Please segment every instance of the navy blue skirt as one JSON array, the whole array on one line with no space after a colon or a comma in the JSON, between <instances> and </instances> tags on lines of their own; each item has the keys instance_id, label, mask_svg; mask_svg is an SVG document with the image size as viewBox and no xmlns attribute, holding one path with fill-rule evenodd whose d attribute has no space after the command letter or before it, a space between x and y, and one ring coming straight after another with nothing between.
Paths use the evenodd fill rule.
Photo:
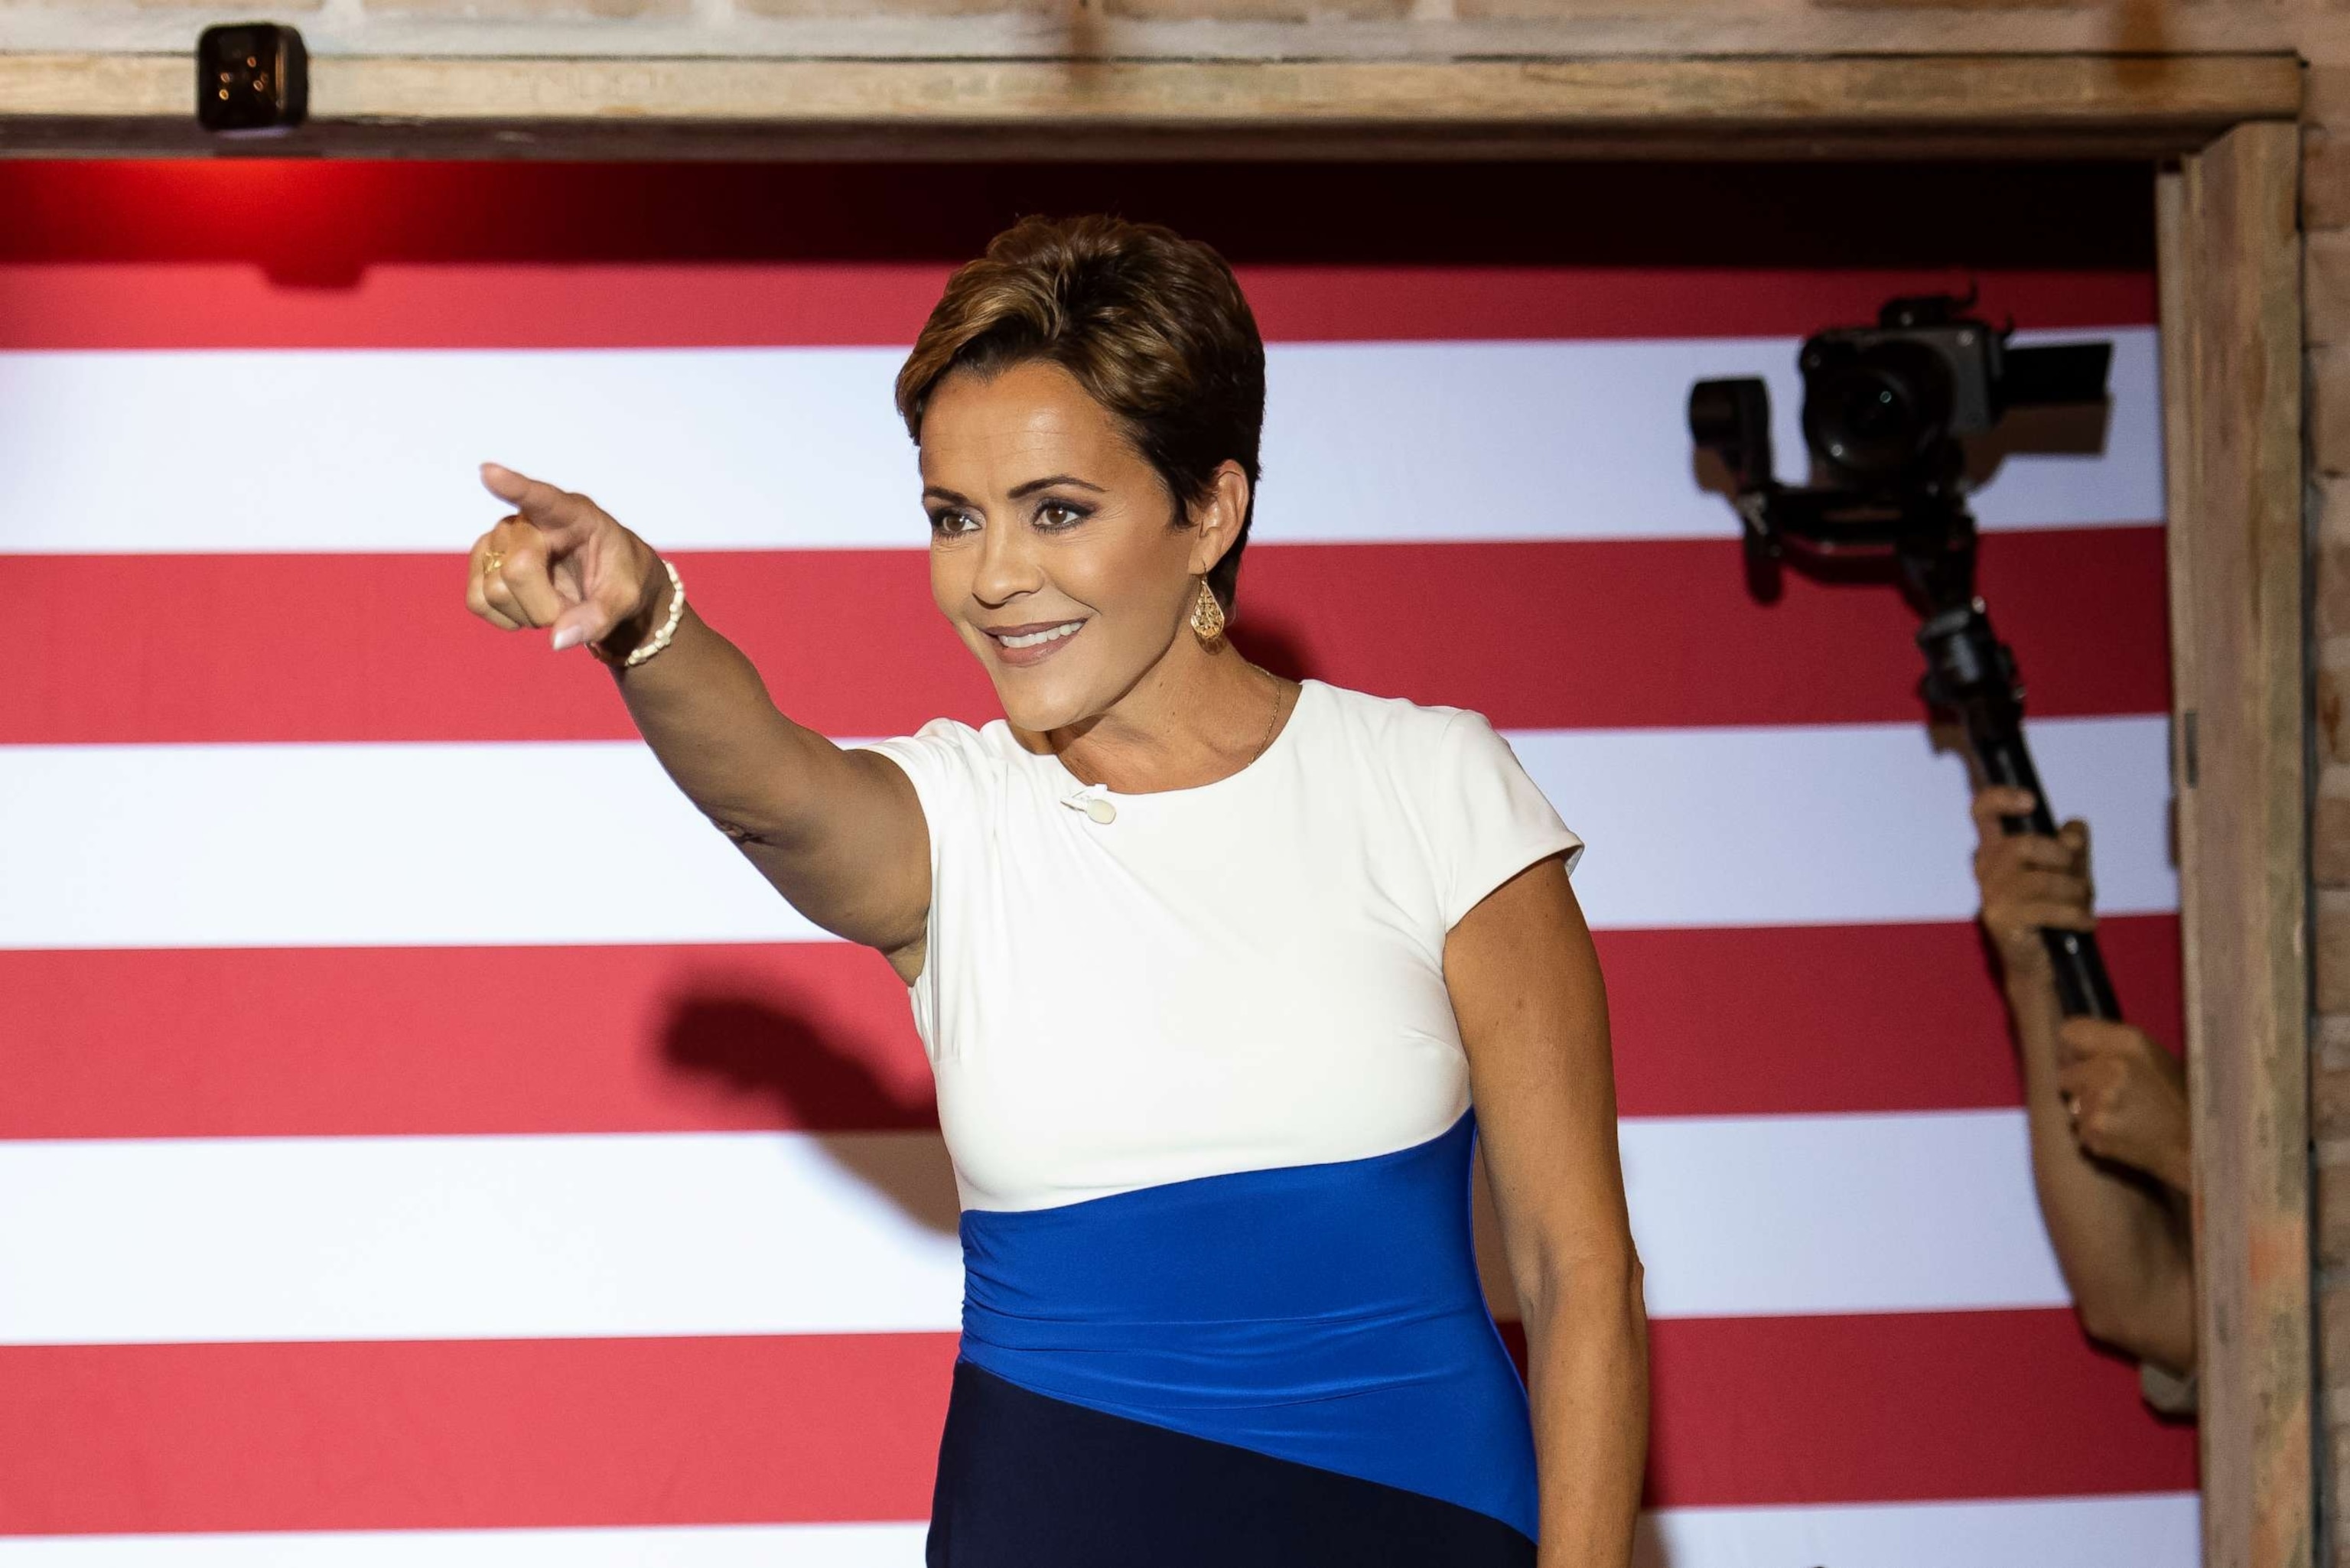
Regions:
<instances>
[{"instance_id":1,"label":"navy blue skirt","mask_svg":"<svg viewBox=\"0 0 2350 1568\"><path fill-rule=\"evenodd\" d=\"M1469 1176L1475 1125L1467 1112L1444 1135L1398 1152L1366 1158L1205 1177L1035 1211L966 1210L961 1222L967 1279L962 1344L940 1456L927 1556L931 1568L1378 1567L1530 1568L1535 1560L1536 1487L1527 1397L1479 1288L1471 1240Z\"/></svg>"}]
</instances>

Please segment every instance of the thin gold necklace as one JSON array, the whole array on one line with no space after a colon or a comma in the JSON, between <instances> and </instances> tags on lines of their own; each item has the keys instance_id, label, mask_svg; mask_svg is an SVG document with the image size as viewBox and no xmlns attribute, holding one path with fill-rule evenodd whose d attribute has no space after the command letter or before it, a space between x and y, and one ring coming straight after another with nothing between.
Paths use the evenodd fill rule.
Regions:
<instances>
[{"instance_id":1,"label":"thin gold necklace","mask_svg":"<svg viewBox=\"0 0 2350 1568\"><path fill-rule=\"evenodd\" d=\"M1256 752L1250 760L1251 764L1268 749L1283 710L1282 693L1280 678L1266 670L1267 676L1274 681L1274 703L1264 737Z\"/></svg>"}]
</instances>

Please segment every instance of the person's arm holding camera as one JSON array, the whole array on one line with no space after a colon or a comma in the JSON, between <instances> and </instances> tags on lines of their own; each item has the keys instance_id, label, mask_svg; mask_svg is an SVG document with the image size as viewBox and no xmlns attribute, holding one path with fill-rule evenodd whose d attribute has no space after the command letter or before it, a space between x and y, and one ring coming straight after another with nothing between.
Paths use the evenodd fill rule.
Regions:
<instances>
[{"instance_id":1,"label":"person's arm holding camera","mask_svg":"<svg viewBox=\"0 0 2350 1568\"><path fill-rule=\"evenodd\" d=\"M1980 839L1974 863L1984 929L1997 950L2022 1064L2035 1183L2045 1224L2085 1330L2093 1337L2179 1377L2196 1367L2195 1300L2186 1196L2190 1180L2189 1127L2183 1070L2174 1056L2141 1031L2116 1021L2064 1018L2041 929L2095 929L2087 826L2077 819L2064 824L2058 836L2004 834L2000 818L2029 813L2033 800L2027 791L1993 786L1978 793L1972 808Z\"/></svg>"},{"instance_id":2,"label":"person's arm holding camera","mask_svg":"<svg viewBox=\"0 0 2350 1568\"><path fill-rule=\"evenodd\" d=\"M748 658L698 617L690 603L681 607L669 644L633 667L613 666L621 698L660 763L682 791L803 915L837 935L896 954L922 938L931 895L927 824L910 783L896 763L876 753L844 748L780 712ZM484 483L516 510L476 540L470 554L467 600L472 612L504 630L550 628L553 649L592 642L610 663L646 644L668 620L677 593L657 553L586 496L485 463Z\"/></svg>"}]
</instances>

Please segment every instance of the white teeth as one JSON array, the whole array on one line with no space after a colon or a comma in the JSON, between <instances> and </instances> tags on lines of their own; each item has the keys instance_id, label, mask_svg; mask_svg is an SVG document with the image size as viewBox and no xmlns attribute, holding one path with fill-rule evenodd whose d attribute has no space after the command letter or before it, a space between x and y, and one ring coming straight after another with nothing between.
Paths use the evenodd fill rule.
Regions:
<instances>
[{"instance_id":1,"label":"white teeth","mask_svg":"<svg viewBox=\"0 0 2350 1568\"><path fill-rule=\"evenodd\" d=\"M1074 621L1049 629L1022 636L1003 637L998 639L1005 648L1024 648L1035 646L1073 634L1081 622Z\"/></svg>"}]
</instances>

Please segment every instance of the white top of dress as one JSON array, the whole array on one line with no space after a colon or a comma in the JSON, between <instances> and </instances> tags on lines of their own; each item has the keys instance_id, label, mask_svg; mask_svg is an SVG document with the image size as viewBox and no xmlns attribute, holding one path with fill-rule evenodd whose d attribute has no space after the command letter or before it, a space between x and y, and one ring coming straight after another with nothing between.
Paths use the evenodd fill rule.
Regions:
<instances>
[{"instance_id":1,"label":"white top of dress","mask_svg":"<svg viewBox=\"0 0 2350 1568\"><path fill-rule=\"evenodd\" d=\"M910 735L861 743L895 759L912 780L929 825L933 891L924 968L909 990L916 1024L936 1076L941 1119L964 1209L1040 1210L1190 1178L1388 1154L1443 1134L1470 1105L1466 1061L1440 970L1444 934L1488 892L1535 860L1565 850L1571 870L1583 846L1481 712L1367 694L1309 679L1272 745L1237 774L1192 788L1129 794L1081 783L1055 756L1025 751L1001 718L978 728L939 717Z\"/></svg>"}]
</instances>

